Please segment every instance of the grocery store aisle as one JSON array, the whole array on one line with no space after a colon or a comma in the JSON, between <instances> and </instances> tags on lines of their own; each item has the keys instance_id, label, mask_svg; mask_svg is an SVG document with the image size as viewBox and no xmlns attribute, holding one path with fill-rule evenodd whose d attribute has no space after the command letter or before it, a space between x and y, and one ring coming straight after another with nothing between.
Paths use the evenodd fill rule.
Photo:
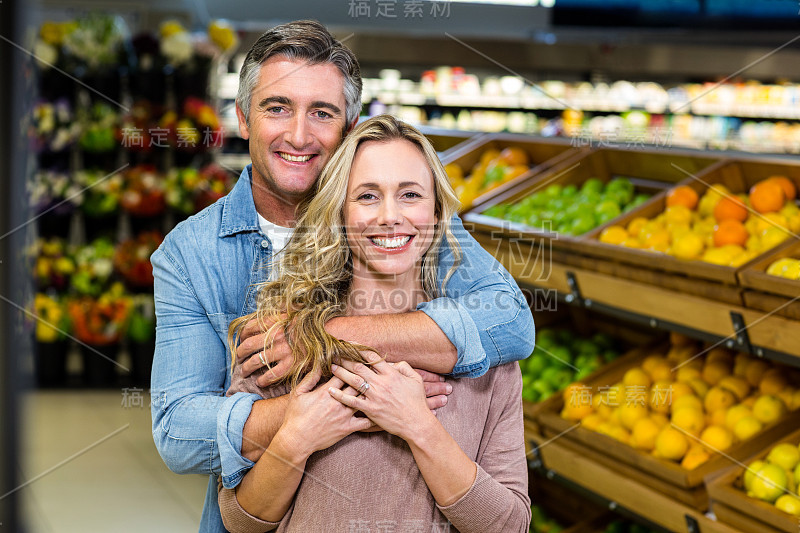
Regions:
<instances>
[{"instance_id":1,"label":"grocery store aisle","mask_svg":"<svg viewBox=\"0 0 800 533\"><path fill-rule=\"evenodd\" d=\"M198 475L177 475L168 470L157 453L151 435L150 424L149 395L135 388L110 391L33 391L23 398L20 478L25 487L20 488L21 514L29 532L154 531L197 531L208 477Z\"/></svg>"}]
</instances>

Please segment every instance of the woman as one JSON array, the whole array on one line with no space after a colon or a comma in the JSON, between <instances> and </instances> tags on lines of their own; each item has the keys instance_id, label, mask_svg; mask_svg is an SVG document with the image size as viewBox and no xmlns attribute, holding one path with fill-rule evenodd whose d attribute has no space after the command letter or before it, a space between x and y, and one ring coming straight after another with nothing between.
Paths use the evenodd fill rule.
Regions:
<instances>
[{"instance_id":1,"label":"woman","mask_svg":"<svg viewBox=\"0 0 800 533\"><path fill-rule=\"evenodd\" d=\"M405 312L442 292L436 277L439 247L447 240L458 262L459 251L448 225L459 204L431 144L417 130L388 116L378 116L356 127L329 161L280 261L281 278L261 288L257 317L271 320L292 339L294 362L284 382L262 390L255 385L255 374L243 379L237 366L229 394L244 389L270 398L292 391L283 423L268 448L236 489L220 489L219 500L225 526L232 531L450 531L450 523L459 531L527 531L530 519L521 404L521 377L517 363L498 366L477 379L448 380L453 389L446 406L433 413L427 408L421 377L406 363L389 364L365 347L340 341L325 333L324 321L341 314ZM250 317L244 317L230 326L235 334ZM318 386L321 375L332 375L328 382ZM385 431L364 432L374 425Z\"/></svg>"}]
</instances>

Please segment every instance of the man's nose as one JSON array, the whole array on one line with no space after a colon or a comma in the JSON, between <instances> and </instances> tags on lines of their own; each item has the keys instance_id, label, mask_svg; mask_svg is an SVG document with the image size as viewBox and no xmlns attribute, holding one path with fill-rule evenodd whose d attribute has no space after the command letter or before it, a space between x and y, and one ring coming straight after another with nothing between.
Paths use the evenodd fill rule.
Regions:
<instances>
[{"instance_id":1,"label":"man's nose","mask_svg":"<svg viewBox=\"0 0 800 533\"><path fill-rule=\"evenodd\" d=\"M304 147L309 144L309 129L306 116L302 113L296 115L291 122L288 134L288 142L295 148L299 149Z\"/></svg>"}]
</instances>

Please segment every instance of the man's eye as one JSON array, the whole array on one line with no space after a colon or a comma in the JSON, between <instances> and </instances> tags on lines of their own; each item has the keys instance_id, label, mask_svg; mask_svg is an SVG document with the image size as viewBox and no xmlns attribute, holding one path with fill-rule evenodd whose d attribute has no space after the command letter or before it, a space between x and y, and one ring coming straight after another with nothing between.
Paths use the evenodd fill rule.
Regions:
<instances>
[{"instance_id":1,"label":"man's eye","mask_svg":"<svg viewBox=\"0 0 800 533\"><path fill-rule=\"evenodd\" d=\"M276 107L271 107L267 109L268 112L273 114L277 114L283 112L284 110L284 108L279 106L274 106Z\"/></svg>"},{"instance_id":2,"label":"man's eye","mask_svg":"<svg viewBox=\"0 0 800 533\"><path fill-rule=\"evenodd\" d=\"M332 115L324 111L316 111L315 114L318 118L329 119L327 118L332 118Z\"/></svg>"}]
</instances>

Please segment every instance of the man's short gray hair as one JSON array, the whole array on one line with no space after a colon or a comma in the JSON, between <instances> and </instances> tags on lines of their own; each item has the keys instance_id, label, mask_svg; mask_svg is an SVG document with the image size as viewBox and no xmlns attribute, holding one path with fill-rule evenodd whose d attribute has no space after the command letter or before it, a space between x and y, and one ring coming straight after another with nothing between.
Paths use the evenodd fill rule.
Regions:
<instances>
[{"instance_id":1,"label":"man's short gray hair","mask_svg":"<svg viewBox=\"0 0 800 533\"><path fill-rule=\"evenodd\" d=\"M312 64L332 63L339 69L344 78L344 93L346 104L346 129L360 114L362 105L361 101L362 83L359 64L354 54L339 41L333 37L323 25L314 20L301 20L277 26L261 35L248 52L241 70L236 102L244 115L248 127L252 94L259 80L261 65L271 57L281 55L292 60L304 60Z\"/></svg>"}]
</instances>

